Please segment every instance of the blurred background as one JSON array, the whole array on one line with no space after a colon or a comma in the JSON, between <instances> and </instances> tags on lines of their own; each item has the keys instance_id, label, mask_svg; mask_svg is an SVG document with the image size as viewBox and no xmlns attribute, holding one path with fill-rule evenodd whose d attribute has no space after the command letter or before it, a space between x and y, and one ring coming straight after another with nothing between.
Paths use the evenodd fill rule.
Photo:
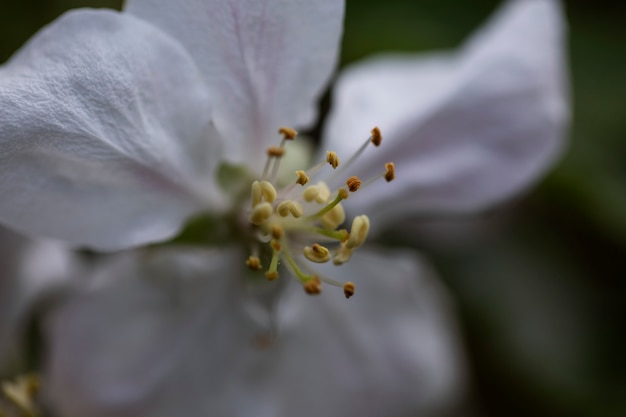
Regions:
<instances>
[{"instance_id":1,"label":"blurred background","mask_svg":"<svg viewBox=\"0 0 626 417\"><path fill-rule=\"evenodd\" d=\"M570 28L569 42L573 99L573 124L569 151L550 175L528 195L479 218L417 225L411 240L396 236L388 238L391 243L416 245L432 259L456 300L473 377L469 414L480 416L585 416L626 416L626 49L626 3L569 0L566 7ZM495 0L348 0L346 26L341 65L346 65L372 53L383 51L419 51L453 48L482 23L499 2ZM0 63L4 61L35 32L67 9L86 6L120 8L121 0L30 0L4 3L0 21Z\"/></svg>"}]
</instances>

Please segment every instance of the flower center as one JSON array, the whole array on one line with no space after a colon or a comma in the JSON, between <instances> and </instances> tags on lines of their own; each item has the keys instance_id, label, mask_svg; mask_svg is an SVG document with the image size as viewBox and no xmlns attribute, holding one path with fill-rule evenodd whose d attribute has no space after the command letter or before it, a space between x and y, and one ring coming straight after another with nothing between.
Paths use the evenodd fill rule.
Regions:
<instances>
[{"instance_id":1,"label":"flower center","mask_svg":"<svg viewBox=\"0 0 626 417\"><path fill-rule=\"evenodd\" d=\"M302 285L307 294L320 294L323 283L343 288L346 299L354 295L355 285L351 282L339 282L316 271L315 264L331 262L337 267L349 261L353 252L365 242L370 228L369 218L365 215L355 216L349 231L341 227L346 218L343 203L351 193L361 192L372 182L382 178L389 182L394 179L394 163L386 163L384 172L365 181L355 176L347 177L343 185L331 191L328 185L336 181L365 150L370 143L378 147L382 140L381 131L376 127L371 131L371 135L347 163L341 165L339 156L334 151L328 151L325 160L306 170L297 170L293 181L282 189L277 187L276 178L281 161L287 154L286 144L296 138L297 131L283 127L277 132L284 137L279 146L267 149L267 160L261 179L253 182L251 186L251 205L249 220L256 242L245 264L253 271L265 270L265 277L271 281L279 278L279 265L283 264ZM324 172L329 165L333 169L329 174ZM262 252L267 254L263 262L260 257Z\"/></svg>"}]
</instances>

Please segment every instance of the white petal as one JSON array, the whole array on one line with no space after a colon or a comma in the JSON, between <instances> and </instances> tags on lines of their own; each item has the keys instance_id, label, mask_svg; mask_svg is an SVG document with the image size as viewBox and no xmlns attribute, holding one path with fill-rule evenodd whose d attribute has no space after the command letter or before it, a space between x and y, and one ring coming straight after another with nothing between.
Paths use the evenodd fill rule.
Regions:
<instances>
[{"instance_id":1,"label":"white petal","mask_svg":"<svg viewBox=\"0 0 626 417\"><path fill-rule=\"evenodd\" d=\"M10 364L6 362L12 353L18 354L25 324L29 314L33 312L39 302L70 285L70 281L76 261L70 252L62 244L52 241L42 240L32 241L3 228L0 228L0 371Z\"/></svg>"},{"instance_id":2,"label":"white petal","mask_svg":"<svg viewBox=\"0 0 626 417\"><path fill-rule=\"evenodd\" d=\"M254 324L259 317L249 307L236 269L227 266L238 259L205 253L197 260L192 253L160 253L143 260L125 258L100 272L100 284L61 310L50 329L52 354L47 382L48 394L63 415L158 417L189 415L282 417L337 416L400 416L455 409L460 399L465 375L447 299L428 269L411 253L369 252L363 247L342 270L357 282L357 295L345 301L341 289L327 287L320 297L308 297L298 285L291 286L278 310L278 337L263 349L251 342L263 329Z\"/></svg>"},{"instance_id":3,"label":"white petal","mask_svg":"<svg viewBox=\"0 0 626 417\"><path fill-rule=\"evenodd\" d=\"M126 11L149 21L171 33L185 45L198 63L215 99L215 118L217 126L225 138L226 158L232 161L245 161L258 168L263 164L265 147L278 141L277 131L280 126L303 127L314 121L316 102L335 66L342 29L344 1L340 0L193 0L182 2L163 0L128 0L126 4Z\"/></svg>"},{"instance_id":4,"label":"white petal","mask_svg":"<svg viewBox=\"0 0 626 417\"><path fill-rule=\"evenodd\" d=\"M183 219L199 207L200 190L195 181L208 180L219 158L217 141L211 124L208 94L194 62L178 44L162 32L140 20L111 11L80 10L68 13L40 32L0 70L0 195L0 221L26 233L53 237L102 249L115 249L167 238L177 231Z\"/></svg>"},{"instance_id":5,"label":"white petal","mask_svg":"<svg viewBox=\"0 0 626 417\"><path fill-rule=\"evenodd\" d=\"M354 195L346 206L365 212L372 218L373 227L379 228L403 215L415 215L445 212L470 212L484 209L526 189L542 175L562 152L569 114L564 57L564 22L558 2L543 0L515 0L507 3L485 27L455 55L433 55L420 58L392 56L375 58L350 68L338 82L334 112L327 125L325 148L336 150L345 157L352 153L372 125L379 125L384 138L380 149L370 149L352 170L363 177L384 171L383 164L393 160L396 164L396 180L390 184L380 181L366 191Z\"/></svg>"}]
</instances>

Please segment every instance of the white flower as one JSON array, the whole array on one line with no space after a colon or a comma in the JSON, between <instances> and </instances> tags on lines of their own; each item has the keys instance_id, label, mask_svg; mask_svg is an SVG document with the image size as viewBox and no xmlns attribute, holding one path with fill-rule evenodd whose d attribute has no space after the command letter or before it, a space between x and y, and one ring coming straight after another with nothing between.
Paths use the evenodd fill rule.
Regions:
<instances>
[{"instance_id":1,"label":"white flower","mask_svg":"<svg viewBox=\"0 0 626 417\"><path fill-rule=\"evenodd\" d=\"M71 283L70 279L77 264L70 251L57 242L42 240L30 240L0 227L0 374L18 370L17 362L23 358L23 339L25 328L38 305L58 293L67 289Z\"/></svg>"},{"instance_id":2,"label":"white flower","mask_svg":"<svg viewBox=\"0 0 626 417\"><path fill-rule=\"evenodd\" d=\"M351 194L344 207L355 221L350 237L333 256L341 268L325 263L306 273L302 258L326 261L325 250L301 241L316 209L306 196L258 182L252 186L253 208L234 185L225 190L215 185L219 163L227 161L260 176L267 148L274 143L279 126L305 127L315 119L315 104L335 66L344 6L339 0L191 0L183 3L160 0L130 0L124 13L82 10L69 13L39 33L0 70L0 193L0 221L26 233L49 236L101 250L128 248L171 238L191 215L210 212L231 217L241 234L229 233L254 247L258 231L262 242L286 233L303 249L292 257L286 249L274 249L311 294L320 291L313 277L341 276L356 281L358 295L346 303L340 291L328 291L319 298L305 298L299 285L286 288L278 306L275 294L287 280L250 285L242 267L246 254L225 241L219 250L156 249L125 254L97 270L86 292L61 309L50 325L50 362L45 386L60 414L97 416L263 415L395 415L452 411L462 390L463 370L445 298L416 254L362 245L369 229L374 232L412 215L442 211L471 212L493 205L532 184L559 154L568 113L563 70L561 12L556 0L512 0L493 21L457 53L424 58L398 57L359 64L340 78L321 151L334 150L347 159L375 124L382 128L384 144L361 154L348 169L361 178L376 177L390 160L398 163L396 182L376 181ZM265 350L252 348L250 338L267 335L268 327L279 335ZM328 194L320 187L309 196L323 206L342 192ZM342 212L334 212L326 232L333 234ZM344 171L330 182L333 190L348 177ZM270 278L275 271L275 256L267 269ZM271 166L262 179L274 180ZM239 222L248 218L256 227Z\"/></svg>"}]
</instances>

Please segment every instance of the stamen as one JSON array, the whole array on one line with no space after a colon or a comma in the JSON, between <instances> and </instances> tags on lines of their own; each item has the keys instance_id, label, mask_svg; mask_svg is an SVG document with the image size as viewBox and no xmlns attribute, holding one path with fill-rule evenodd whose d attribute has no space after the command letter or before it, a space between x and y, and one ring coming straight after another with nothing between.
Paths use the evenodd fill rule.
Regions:
<instances>
[{"instance_id":1,"label":"stamen","mask_svg":"<svg viewBox=\"0 0 626 417\"><path fill-rule=\"evenodd\" d=\"M361 184L361 180L356 176L352 176L347 179L346 184L347 185L350 192L355 192L360 188Z\"/></svg>"},{"instance_id":2,"label":"stamen","mask_svg":"<svg viewBox=\"0 0 626 417\"><path fill-rule=\"evenodd\" d=\"M331 210L336 206L343 200L348 199L348 192L343 188L339 188L336 196L334 200L322 209L316 213L307 217L307 219L315 220L320 218Z\"/></svg>"},{"instance_id":3,"label":"stamen","mask_svg":"<svg viewBox=\"0 0 626 417\"><path fill-rule=\"evenodd\" d=\"M262 267L262 266L259 258L255 256L250 256L246 261L246 266L251 270L257 271L263 268Z\"/></svg>"},{"instance_id":4,"label":"stamen","mask_svg":"<svg viewBox=\"0 0 626 417\"><path fill-rule=\"evenodd\" d=\"M252 190L252 206L254 207L260 203L263 199L269 203L273 203L277 197L277 193L273 185L268 181L265 180L261 181L254 181L251 188Z\"/></svg>"},{"instance_id":5,"label":"stamen","mask_svg":"<svg viewBox=\"0 0 626 417\"><path fill-rule=\"evenodd\" d=\"M274 147L269 147L267 150L267 155L270 157L274 157L278 158L283 156L284 155L285 149L282 147L278 147L272 146Z\"/></svg>"},{"instance_id":6,"label":"stamen","mask_svg":"<svg viewBox=\"0 0 626 417\"><path fill-rule=\"evenodd\" d=\"M317 263L324 263L329 261L331 257L330 252L327 248L316 243L311 246L306 246L303 251L304 255L309 261Z\"/></svg>"},{"instance_id":7,"label":"stamen","mask_svg":"<svg viewBox=\"0 0 626 417\"><path fill-rule=\"evenodd\" d=\"M350 236L345 246L349 249L355 249L362 245L365 241L367 237L369 231L370 225L369 218L365 215L362 215L355 217L352 223L352 227L350 232Z\"/></svg>"},{"instance_id":8,"label":"stamen","mask_svg":"<svg viewBox=\"0 0 626 417\"><path fill-rule=\"evenodd\" d=\"M339 166L340 162L340 160L337 154L333 151L327 151L327 154L326 161L335 169Z\"/></svg>"},{"instance_id":9,"label":"stamen","mask_svg":"<svg viewBox=\"0 0 626 417\"><path fill-rule=\"evenodd\" d=\"M301 217L304 211L302 206L299 202L291 200L285 200L278 205L276 210L278 214L282 217L286 217L290 214L295 218Z\"/></svg>"},{"instance_id":10,"label":"stamen","mask_svg":"<svg viewBox=\"0 0 626 417\"><path fill-rule=\"evenodd\" d=\"M271 228L271 234L274 239L279 240L280 240L283 235L284 232L281 226L277 224L273 224Z\"/></svg>"},{"instance_id":11,"label":"stamen","mask_svg":"<svg viewBox=\"0 0 626 417\"><path fill-rule=\"evenodd\" d=\"M306 293L310 295L318 295L320 294L322 289L321 286L321 282L319 278L315 277L313 277L304 283L304 288Z\"/></svg>"},{"instance_id":12,"label":"stamen","mask_svg":"<svg viewBox=\"0 0 626 417\"><path fill-rule=\"evenodd\" d=\"M348 282L344 285L343 290L344 288L344 294L346 298L347 299L348 299L354 295L355 291L355 284L352 282Z\"/></svg>"},{"instance_id":13,"label":"stamen","mask_svg":"<svg viewBox=\"0 0 626 417\"><path fill-rule=\"evenodd\" d=\"M382 134L379 128L376 125L371 131L371 141L376 147L380 146L380 145L382 141Z\"/></svg>"},{"instance_id":14,"label":"stamen","mask_svg":"<svg viewBox=\"0 0 626 417\"><path fill-rule=\"evenodd\" d=\"M310 202L315 201L320 204L326 203L330 197L330 191L327 185L323 182L320 182L316 185L312 185L308 187L303 191L302 196L306 202Z\"/></svg>"},{"instance_id":15,"label":"stamen","mask_svg":"<svg viewBox=\"0 0 626 417\"><path fill-rule=\"evenodd\" d=\"M292 128L286 127L280 127L278 131L278 133L283 135L285 141L286 140L294 140L298 133L297 131Z\"/></svg>"},{"instance_id":16,"label":"stamen","mask_svg":"<svg viewBox=\"0 0 626 417\"><path fill-rule=\"evenodd\" d=\"M385 167L386 171L384 177L388 183L395 179L395 165L393 162L385 163Z\"/></svg>"},{"instance_id":17,"label":"stamen","mask_svg":"<svg viewBox=\"0 0 626 417\"><path fill-rule=\"evenodd\" d=\"M346 217L344 208L343 208L342 204L339 204L334 207L328 212L320 218L322 225L327 229L334 230L344 222Z\"/></svg>"},{"instance_id":18,"label":"stamen","mask_svg":"<svg viewBox=\"0 0 626 417\"><path fill-rule=\"evenodd\" d=\"M268 218L272 215L273 209L271 204L267 202L263 202L256 205L252 210L250 217L250 222L255 225L258 226L262 225Z\"/></svg>"},{"instance_id":19,"label":"stamen","mask_svg":"<svg viewBox=\"0 0 626 417\"><path fill-rule=\"evenodd\" d=\"M277 271L280 254L281 249L281 245L276 240L272 240L271 244L273 251L272 258L268 269L265 274L267 280L271 281L277 279L279 276L278 271Z\"/></svg>"},{"instance_id":20,"label":"stamen","mask_svg":"<svg viewBox=\"0 0 626 417\"><path fill-rule=\"evenodd\" d=\"M352 255L352 249L348 248L345 242L344 242L335 253L333 259L333 264L336 265L341 265L349 261Z\"/></svg>"},{"instance_id":21,"label":"stamen","mask_svg":"<svg viewBox=\"0 0 626 417\"><path fill-rule=\"evenodd\" d=\"M303 186L309 182L309 178L306 173L305 171L299 170L295 172L298 177L298 180L297 178L296 183L301 185Z\"/></svg>"}]
</instances>

